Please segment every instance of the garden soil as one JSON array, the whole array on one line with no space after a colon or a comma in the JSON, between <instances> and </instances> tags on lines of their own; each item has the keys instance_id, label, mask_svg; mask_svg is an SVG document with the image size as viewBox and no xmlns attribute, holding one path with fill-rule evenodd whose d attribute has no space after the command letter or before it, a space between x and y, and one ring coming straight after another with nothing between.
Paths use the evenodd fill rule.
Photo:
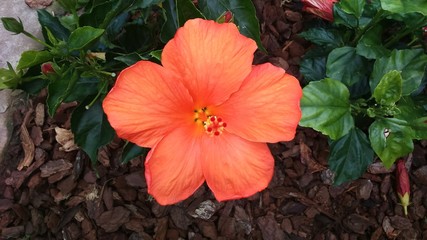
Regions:
<instances>
[{"instance_id":1,"label":"garden soil","mask_svg":"<svg viewBox=\"0 0 427 240\"><path fill-rule=\"evenodd\" d=\"M190 198L172 206L161 206L147 194L147 188L144 176L144 158L137 158L125 165L120 164L120 157L123 141L117 139L100 150L97 167L92 167L88 158L73 142L73 137L70 131L70 115L76 104L63 104L52 119L47 116L44 103L47 93L43 92L38 96L31 99L27 105L21 105L14 114L14 133L0 175L0 239L16 238L25 239L145 239L264 239L268 240L287 239L344 239L427 239L427 180L426 141L416 142L414 152L407 160L411 182L411 201L408 216L404 215L395 191L396 187L394 169L384 169L380 163L375 162L360 179L337 186L333 185L333 173L327 168L328 146L326 137L309 129L299 128L294 141L269 144L276 161L275 174L267 189L246 199L217 202L207 186L203 185ZM306 20L313 17L301 12L300 6L286 1L272 1L254 0L261 27L262 41L269 53L256 52L255 64L270 62L285 69L289 73L304 81L298 69L301 57L311 44L298 37Z\"/></svg>"}]
</instances>

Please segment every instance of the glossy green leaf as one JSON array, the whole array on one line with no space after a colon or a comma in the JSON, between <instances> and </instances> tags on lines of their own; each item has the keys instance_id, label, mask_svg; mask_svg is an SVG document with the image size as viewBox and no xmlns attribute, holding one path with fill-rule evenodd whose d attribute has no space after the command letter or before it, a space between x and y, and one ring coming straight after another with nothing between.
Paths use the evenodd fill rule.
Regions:
<instances>
[{"instance_id":1,"label":"glossy green leaf","mask_svg":"<svg viewBox=\"0 0 427 240\"><path fill-rule=\"evenodd\" d=\"M330 155L328 160L329 168L335 173L334 184L338 185L351 180L357 179L365 173L368 166L372 163L374 156L374 152L366 135L359 128L353 128L344 136L330 144Z\"/></svg>"},{"instance_id":2,"label":"glossy green leaf","mask_svg":"<svg viewBox=\"0 0 427 240\"><path fill-rule=\"evenodd\" d=\"M86 77L80 76L70 92L70 94L62 101L66 102L70 102L74 101L81 102L87 97L91 95L95 95L99 91L98 86L100 82L98 78L90 77Z\"/></svg>"},{"instance_id":3,"label":"glossy green leaf","mask_svg":"<svg viewBox=\"0 0 427 240\"><path fill-rule=\"evenodd\" d=\"M310 28L307 30L299 34L299 35L307 40L312 41L311 42L320 46L323 48L331 48L331 49L340 47L344 45L343 40L340 34L337 30L318 27L316 28Z\"/></svg>"},{"instance_id":4,"label":"glossy green leaf","mask_svg":"<svg viewBox=\"0 0 427 240\"><path fill-rule=\"evenodd\" d=\"M58 18L51 15L50 13L43 9L37 11L38 16L38 20L40 24L42 27L43 34L45 37L45 39L49 39L48 38L45 28L48 28L55 38L61 40L66 41L70 35L70 31L62 25Z\"/></svg>"},{"instance_id":5,"label":"glossy green leaf","mask_svg":"<svg viewBox=\"0 0 427 240\"><path fill-rule=\"evenodd\" d=\"M133 143L129 142L127 142L123 149L122 156L122 164L126 164L127 163L131 160L142 155L146 156L150 149L141 147Z\"/></svg>"},{"instance_id":6,"label":"glossy green leaf","mask_svg":"<svg viewBox=\"0 0 427 240\"><path fill-rule=\"evenodd\" d=\"M422 49L407 49L403 50L395 50L391 53L390 57L384 57L376 60L374 64L373 70L371 76L370 85L372 93L376 87L383 76L388 72L392 70L397 70L401 72L403 89L402 90L402 95L406 96L418 89L424 77L427 64L427 56Z\"/></svg>"},{"instance_id":7,"label":"glossy green leaf","mask_svg":"<svg viewBox=\"0 0 427 240\"><path fill-rule=\"evenodd\" d=\"M382 43L383 27L382 25L378 24L368 30L361 38L358 43L356 47L356 53L359 55L364 57L368 59L377 59L383 57L389 56L391 52L391 51L384 47Z\"/></svg>"},{"instance_id":8,"label":"glossy green leaf","mask_svg":"<svg viewBox=\"0 0 427 240\"><path fill-rule=\"evenodd\" d=\"M87 47L98 39L104 33L104 29L99 29L88 26L78 28L72 32L69 38L68 45L70 51L77 50L79 50Z\"/></svg>"},{"instance_id":9,"label":"glossy green leaf","mask_svg":"<svg viewBox=\"0 0 427 240\"><path fill-rule=\"evenodd\" d=\"M29 50L31 51L27 51L23 52L19 61L17 67L18 70L25 69L31 67L50 61L53 57L50 52L46 51L39 51Z\"/></svg>"},{"instance_id":10,"label":"glossy green leaf","mask_svg":"<svg viewBox=\"0 0 427 240\"><path fill-rule=\"evenodd\" d=\"M334 4L333 10L334 14L334 24L341 25L345 26L349 28L354 28L358 27L359 22L357 18L354 15L344 12L338 4Z\"/></svg>"},{"instance_id":11,"label":"glossy green leaf","mask_svg":"<svg viewBox=\"0 0 427 240\"><path fill-rule=\"evenodd\" d=\"M179 26L177 10L175 0L165 0L163 4L162 5L165 11L166 19L165 23L163 24L160 36L161 41L165 43L172 39L175 33Z\"/></svg>"},{"instance_id":12,"label":"glossy green leaf","mask_svg":"<svg viewBox=\"0 0 427 240\"><path fill-rule=\"evenodd\" d=\"M336 3L345 13L353 15L357 17L358 19L361 16L366 2L366 0L342 0L337 3Z\"/></svg>"},{"instance_id":13,"label":"glossy green leaf","mask_svg":"<svg viewBox=\"0 0 427 240\"><path fill-rule=\"evenodd\" d=\"M338 81L330 79L326 79L318 81L310 82L303 90L303 95L301 102L302 118L299 125L306 127L310 127L327 135L332 139L335 140L340 138L347 134L354 126L354 120L351 114L351 109L349 99L350 94L347 87L342 83Z\"/></svg>"},{"instance_id":14,"label":"glossy green leaf","mask_svg":"<svg viewBox=\"0 0 427 240\"><path fill-rule=\"evenodd\" d=\"M79 18L80 27L81 26L90 26L98 28L102 25L105 19L108 12L112 11L114 2L110 1L99 1L99 3L94 3L91 10L87 11L84 12Z\"/></svg>"},{"instance_id":15,"label":"glossy green leaf","mask_svg":"<svg viewBox=\"0 0 427 240\"><path fill-rule=\"evenodd\" d=\"M422 13L423 15L427 16L427 1L425 0L408 0L404 1L400 0L381 0L381 5L383 9L394 13L408 13L415 12Z\"/></svg>"},{"instance_id":16,"label":"glossy green leaf","mask_svg":"<svg viewBox=\"0 0 427 240\"><path fill-rule=\"evenodd\" d=\"M2 17L1 20L4 28L8 31L18 34L22 33L24 30L24 28L21 20L19 18L19 21L14 18L8 17Z\"/></svg>"},{"instance_id":17,"label":"glossy green leaf","mask_svg":"<svg viewBox=\"0 0 427 240\"><path fill-rule=\"evenodd\" d=\"M303 73L304 78L307 82L319 80L324 79L326 76L326 65L327 55L328 53L321 47L315 47L306 52L302 59L300 63L300 71L302 75Z\"/></svg>"},{"instance_id":18,"label":"glossy green leaf","mask_svg":"<svg viewBox=\"0 0 427 240\"><path fill-rule=\"evenodd\" d=\"M72 92L75 85L79 78L79 73L76 71L71 70L73 69L69 69L61 75L56 75L48 85L48 96L46 101L49 115L53 116L60 105Z\"/></svg>"},{"instance_id":19,"label":"glossy green leaf","mask_svg":"<svg viewBox=\"0 0 427 240\"><path fill-rule=\"evenodd\" d=\"M417 102L408 96L404 97L399 101L397 106L400 112L394 116L399 119L404 120L409 123L409 124L414 131L414 138L419 140L423 139L427 139L427 112L422 103Z\"/></svg>"},{"instance_id":20,"label":"glossy green leaf","mask_svg":"<svg viewBox=\"0 0 427 240\"><path fill-rule=\"evenodd\" d=\"M205 18L201 12L197 9L191 0L178 0L180 1L176 1L177 14L178 18L178 22L179 26L183 26L186 21L190 19L199 18Z\"/></svg>"},{"instance_id":21,"label":"glossy green leaf","mask_svg":"<svg viewBox=\"0 0 427 240\"><path fill-rule=\"evenodd\" d=\"M265 48L262 45L260 35L260 29L259 22L256 16L255 8L251 0L219 0L215 1L203 0L198 0L199 7L203 14L209 19L215 20L219 17L226 11L230 11L233 15L235 20L235 24L239 27L240 32L244 35L255 40L257 44L259 49L266 52Z\"/></svg>"},{"instance_id":22,"label":"glossy green leaf","mask_svg":"<svg viewBox=\"0 0 427 240\"><path fill-rule=\"evenodd\" d=\"M366 60L362 57L357 54L355 48L346 46L346 47L337 48L331 51L328 57L326 67L326 73L327 77L338 80L344 83L348 87L353 85L359 82L366 81L367 77L367 67Z\"/></svg>"},{"instance_id":23,"label":"glossy green leaf","mask_svg":"<svg viewBox=\"0 0 427 240\"><path fill-rule=\"evenodd\" d=\"M74 135L74 139L77 145L81 148L87 153L91 160L94 165L97 161L98 148L107 144L113 140L115 133L114 131L108 122L106 116L103 111L102 106L102 102L99 98L88 110L86 107L93 99L92 97L89 97L76 108L73 112L71 118L71 128Z\"/></svg>"},{"instance_id":24,"label":"glossy green leaf","mask_svg":"<svg viewBox=\"0 0 427 240\"><path fill-rule=\"evenodd\" d=\"M382 105L391 105L395 103L401 98L402 94L402 78L400 72L396 70L392 70L384 75L375 89L373 95L373 96L378 104L379 103Z\"/></svg>"},{"instance_id":25,"label":"glossy green leaf","mask_svg":"<svg viewBox=\"0 0 427 240\"><path fill-rule=\"evenodd\" d=\"M397 159L406 155L413 151L413 140L414 132L406 121L395 118L381 118L373 122L369 128L369 138L373 149L383 163L385 167L390 168Z\"/></svg>"},{"instance_id":26,"label":"glossy green leaf","mask_svg":"<svg viewBox=\"0 0 427 240\"><path fill-rule=\"evenodd\" d=\"M128 66L130 66L141 60L147 60L149 59L135 52L128 54L123 54L119 56L115 57L114 58L114 59L123 63L127 65Z\"/></svg>"}]
</instances>

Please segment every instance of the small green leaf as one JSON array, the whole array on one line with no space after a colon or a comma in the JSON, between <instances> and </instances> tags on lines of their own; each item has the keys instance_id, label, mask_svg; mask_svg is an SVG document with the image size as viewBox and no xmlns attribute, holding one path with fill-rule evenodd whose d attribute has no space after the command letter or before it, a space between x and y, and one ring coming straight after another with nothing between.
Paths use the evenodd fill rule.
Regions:
<instances>
[{"instance_id":1,"label":"small green leaf","mask_svg":"<svg viewBox=\"0 0 427 240\"><path fill-rule=\"evenodd\" d=\"M71 68L67 70L67 71L60 75L52 76L53 80L49 83L48 88L48 96L46 102L47 102L48 112L50 116L53 116L59 106L73 90L74 86L79 78L79 72L71 70Z\"/></svg>"},{"instance_id":2,"label":"small green leaf","mask_svg":"<svg viewBox=\"0 0 427 240\"><path fill-rule=\"evenodd\" d=\"M129 142L127 142L123 149L122 156L122 164L126 164L127 163L131 160L142 155L146 156L145 155L150 151L148 150L150 149L141 147L133 143Z\"/></svg>"},{"instance_id":3,"label":"small green leaf","mask_svg":"<svg viewBox=\"0 0 427 240\"><path fill-rule=\"evenodd\" d=\"M408 1L396 0L381 0L381 5L384 10L389 11L395 13L407 13L416 12L421 13L426 16L427 16L427 1L425 0L412 0Z\"/></svg>"},{"instance_id":4,"label":"small green leaf","mask_svg":"<svg viewBox=\"0 0 427 240\"><path fill-rule=\"evenodd\" d=\"M334 24L341 25L343 25L349 28L354 28L358 27L359 22L355 15L349 14L343 11L338 4L334 4L333 10L334 14Z\"/></svg>"},{"instance_id":5,"label":"small green leaf","mask_svg":"<svg viewBox=\"0 0 427 240\"><path fill-rule=\"evenodd\" d=\"M326 73L327 77L338 80L342 82L349 87L357 83L367 80L366 71L367 71L366 60L362 57L356 54L356 48L346 46L346 47L337 48L331 51L328 57L326 67Z\"/></svg>"},{"instance_id":6,"label":"small green leaf","mask_svg":"<svg viewBox=\"0 0 427 240\"><path fill-rule=\"evenodd\" d=\"M357 17L358 19L361 16L366 2L365 0L342 0L341 2L340 0L337 4L345 13L353 15Z\"/></svg>"},{"instance_id":7,"label":"small green leaf","mask_svg":"<svg viewBox=\"0 0 427 240\"><path fill-rule=\"evenodd\" d=\"M307 30L299 34L299 35L307 40L324 48L332 48L330 49L337 48L343 46L343 40L340 34L337 30L333 29L329 29L318 27L316 28L310 28Z\"/></svg>"},{"instance_id":8,"label":"small green leaf","mask_svg":"<svg viewBox=\"0 0 427 240\"><path fill-rule=\"evenodd\" d=\"M86 109L86 105L92 101L93 97L89 97L79 105L73 112L71 118L71 127L74 137L76 144L80 147L87 153L91 160L94 165L97 161L98 148L107 144L113 140L115 133L114 131L108 122L102 108L102 102L99 98L89 109Z\"/></svg>"},{"instance_id":9,"label":"small green leaf","mask_svg":"<svg viewBox=\"0 0 427 240\"><path fill-rule=\"evenodd\" d=\"M390 168L397 159L406 155L413 151L413 140L414 132L406 121L395 118L381 118L373 122L369 128L369 138L373 149L383 163L385 167Z\"/></svg>"},{"instance_id":10,"label":"small green leaf","mask_svg":"<svg viewBox=\"0 0 427 240\"><path fill-rule=\"evenodd\" d=\"M147 60L149 59L135 52L128 54L123 54L119 56L115 57L114 58L114 59L123 63L127 65L128 66L130 66L141 60Z\"/></svg>"},{"instance_id":11,"label":"small green leaf","mask_svg":"<svg viewBox=\"0 0 427 240\"><path fill-rule=\"evenodd\" d=\"M351 180L357 179L364 174L368 166L372 163L374 156L374 152L366 135L359 128L352 128L348 134L335 141L330 144L330 156L328 160L329 168L335 173L334 184L338 185Z\"/></svg>"},{"instance_id":12,"label":"small green leaf","mask_svg":"<svg viewBox=\"0 0 427 240\"><path fill-rule=\"evenodd\" d=\"M373 92L383 76L388 72L392 70L396 70L401 71L403 89L402 90L402 95L406 96L418 89L424 77L427 64L427 56L422 49L406 49L404 50L395 50L391 53L390 57L386 57L380 58L375 61L372 73L370 82L371 92Z\"/></svg>"},{"instance_id":13,"label":"small green leaf","mask_svg":"<svg viewBox=\"0 0 427 240\"><path fill-rule=\"evenodd\" d=\"M21 57L17 66L18 71L19 70L31 67L50 61L53 57L50 52L46 51L39 51L29 50L31 51L26 51L22 53Z\"/></svg>"},{"instance_id":14,"label":"small green leaf","mask_svg":"<svg viewBox=\"0 0 427 240\"><path fill-rule=\"evenodd\" d=\"M50 13L43 9L37 11L38 16L38 20L40 24L42 27L43 34L45 39L48 39L46 28L48 28L55 38L60 40L65 41L67 40L70 34L70 31L61 24L57 17L52 16Z\"/></svg>"},{"instance_id":15,"label":"small green leaf","mask_svg":"<svg viewBox=\"0 0 427 240\"><path fill-rule=\"evenodd\" d=\"M380 82L375 89L373 95L373 96L378 104L379 103L382 105L392 105L398 101L401 98L402 94L402 78L400 72L396 70L394 70L385 74L380 81Z\"/></svg>"},{"instance_id":16,"label":"small green leaf","mask_svg":"<svg viewBox=\"0 0 427 240\"><path fill-rule=\"evenodd\" d=\"M104 33L104 29L99 29L88 26L78 28L72 32L69 38L68 44L70 51L77 50L79 50L85 48L98 39Z\"/></svg>"},{"instance_id":17,"label":"small green leaf","mask_svg":"<svg viewBox=\"0 0 427 240\"><path fill-rule=\"evenodd\" d=\"M16 74L13 69L9 69L1 68L0 71L0 90L3 89L9 89L7 88L13 89L17 87L19 83L20 79Z\"/></svg>"},{"instance_id":18,"label":"small green leaf","mask_svg":"<svg viewBox=\"0 0 427 240\"><path fill-rule=\"evenodd\" d=\"M161 61L161 57L162 53L163 50L161 49L159 50L155 50L150 52L150 56L160 61Z\"/></svg>"},{"instance_id":19,"label":"small green leaf","mask_svg":"<svg viewBox=\"0 0 427 240\"><path fill-rule=\"evenodd\" d=\"M340 138L347 134L354 126L354 120L351 114L351 109L349 99L350 94L347 87L345 85L338 81L330 79L319 80L321 81L310 82L303 90L303 96L301 100L302 118L299 125L306 127L310 127L327 135L332 139L335 140Z\"/></svg>"},{"instance_id":20,"label":"small green leaf","mask_svg":"<svg viewBox=\"0 0 427 240\"><path fill-rule=\"evenodd\" d=\"M2 17L1 20L3 25L6 30L12 32L16 34L20 34L20 33L24 32L24 28L21 20L19 18L19 21L14 18L8 17Z\"/></svg>"},{"instance_id":21,"label":"small green leaf","mask_svg":"<svg viewBox=\"0 0 427 240\"><path fill-rule=\"evenodd\" d=\"M172 39L175 33L179 26L178 17L175 0L165 0L162 5L165 11L166 19L165 23L163 24L160 36L161 41L165 43Z\"/></svg>"}]
</instances>

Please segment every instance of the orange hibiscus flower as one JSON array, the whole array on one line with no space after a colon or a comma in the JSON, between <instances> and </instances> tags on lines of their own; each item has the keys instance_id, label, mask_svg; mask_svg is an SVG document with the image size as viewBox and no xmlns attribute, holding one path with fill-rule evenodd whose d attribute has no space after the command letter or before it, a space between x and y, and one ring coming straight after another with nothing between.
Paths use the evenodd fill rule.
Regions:
<instances>
[{"instance_id":1,"label":"orange hibiscus flower","mask_svg":"<svg viewBox=\"0 0 427 240\"><path fill-rule=\"evenodd\" d=\"M339 0L302 0L303 6L303 11L305 11L316 15L322 18L331 22L333 22L334 18L333 17L333 4Z\"/></svg>"},{"instance_id":2,"label":"orange hibiscus flower","mask_svg":"<svg viewBox=\"0 0 427 240\"><path fill-rule=\"evenodd\" d=\"M149 193L162 205L175 203L187 198L206 181L218 201L248 197L266 188L273 175L274 160L265 142L285 141L293 139L301 114L299 104L302 93L298 80L283 70L268 63L252 67L253 54L257 47L254 41L240 34L233 22L220 24L213 21L194 19L186 22L184 26L178 30L174 38L166 44L162 54L162 66L148 61L141 61L121 72L114 86L103 102L103 106L109 121L120 137L142 146L151 148L145 163L145 174Z\"/></svg>"}]
</instances>

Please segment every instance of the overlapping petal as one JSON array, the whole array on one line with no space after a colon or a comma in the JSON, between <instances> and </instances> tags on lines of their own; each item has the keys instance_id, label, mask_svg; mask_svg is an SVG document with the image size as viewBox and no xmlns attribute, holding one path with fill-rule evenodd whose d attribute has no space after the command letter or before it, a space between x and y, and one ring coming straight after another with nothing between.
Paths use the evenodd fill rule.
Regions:
<instances>
[{"instance_id":1,"label":"overlapping petal","mask_svg":"<svg viewBox=\"0 0 427 240\"><path fill-rule=\"evenodd\" d=\"M173 131L162 139L150 152L145 163L145 172L148 188L148 193L154 196L158 203L164 205L176 203L187 198L196 191L204 181L200 158L203 150L200 146L200 136L193 134L193 129L180 128Z\"/></svg>"},{"instance_id":2,"label":"overlapping petal","mask_svg":"<svg viewBox=\"0 0 427 240\"><path fill-rule=\"evenodd\" d=\"M221 103L229 97L233 92L237 91L245 78L250 72L253 59L253 54L257 47L254 41L240 34L235 24L229 23L219 24L213 21L208 21L200 19L193 19L186 22L184 26L178 30L174 38L167 43L162 53L162 66L173 71L182 78L184 85L188 88L191 95L194 98L196 107L202 107Z\"/></svg>"},{"instance_id":3,"label":"overlapping petal","mask_svg":"<svg viewBox=\"0 0 427 240\"><path fill-rule=\"evenodd\" d=\"M248 140L258 142L274 142L291 140L294 137L298 123L301 117L301 112L299 103L302 96L302 90L297 79L287 73L282 69L268 63L254 66L252 72L245 80L240 89L236 92L224 103L214 109L215 114L222 117L227 124L226 130Z\"/></svg>"},{"instance_id":4,"label":"overlapping petal","mask_svg":"<svg viewBox=\"0 0 427 240\"><path fill-rule=\"evenodd\" d=\"M339 0L302 0L303 5L303 11L305 11L311 13L331 22L334 20L333 15L333 4Z\"/></svg>"},{"instance_id":5,"label":"overlapping petal","mask_svg":"<svg viewBox=\"0 0 427 240\"><path fill-rule=\"evenodd\" d=\"M266 144L251 142L229 133L225 133L218 137L204 137L201 142L202 156L202 163L203 171L207 184L213 192L215 196L219 201L242 198L250 196L266 188L268 185L273 175L274 165L274 160Z\"/></svg>"},{"instance_id":6,"label":"overlapping petal","mask_svg":"<svg viewBox=\"0 0 427 240\"><path fill-rule=\"evenodd\" d=\"M119 76L115 85L105 99L103 103L103 107L110 123L117 133L119 137L123 138L145 147L153 147L161 138L174 129L185 124L191 123L193 116L193 105L191 97L185 87L166 69L154 63L147 61L141 61L136 64L122 71Z\"/></svg>"}]
</instances>

